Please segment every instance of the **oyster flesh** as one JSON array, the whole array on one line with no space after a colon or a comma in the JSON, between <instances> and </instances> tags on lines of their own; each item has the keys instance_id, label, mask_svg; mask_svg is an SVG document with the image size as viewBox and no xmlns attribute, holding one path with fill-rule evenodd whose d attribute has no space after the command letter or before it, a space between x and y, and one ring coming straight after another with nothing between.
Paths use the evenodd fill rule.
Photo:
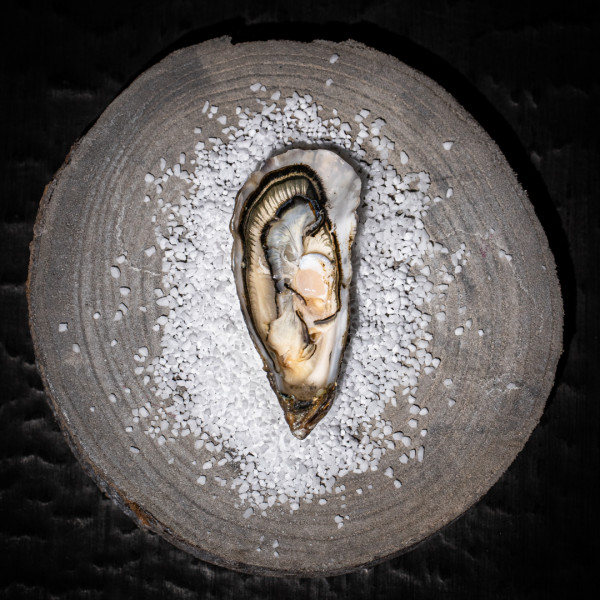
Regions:
<instances>
[{"instance_id":1,"label":"oyster flesh","mask_svg":"<svg viewBox=\"0 0 600 600\"><path fill-rule=\"evenodd\" d=\"M356 227L356 212L360 199L361 181L352 166L332 151L294 149L269 159L260 170L252 174L238 193L231 225L234 242L232 254L233 270L242 311L252 339L263 361L271 385L277 396L293 436L304 439L332 406L349 325L349 289L352 276L351 249Z\"/></svg>"}]
</instances>

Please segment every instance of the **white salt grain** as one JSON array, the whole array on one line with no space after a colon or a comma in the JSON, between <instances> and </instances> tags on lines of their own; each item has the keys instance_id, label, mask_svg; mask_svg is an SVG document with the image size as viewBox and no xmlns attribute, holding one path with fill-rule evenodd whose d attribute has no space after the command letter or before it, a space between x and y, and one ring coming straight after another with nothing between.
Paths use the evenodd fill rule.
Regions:
<instances>
[{"instance_id":1,"label":"white salt grain","mask_svg":"<svg viewBox=\"0 0 600 600\"><path fill-rule=\"evenodd\" d=\"M464 328L462 327L457 327L454 332L456 336L461 336L464 332Z\"/></svg>"},{"instance_id":2,"label":"white salt grain","mask_svg":"<svg viewBox=\"0 0 600 600\"><path fill-rule=\"evenodd\" d=\"M443 144L443 148L448 151L451 149L454 143L455 142L449 141L445 141Z\"/></svg>"},{"instance_id":3,"label":"white salt grain","mask_svg":"<svg viewBox=\"0 0 600 600\"><path fill-rule=\"evenodd\" d=\"M110 272L112 277L116 279L118 279L120 276L121 272L118 266L111 266Z\"/></svg>"},{"instance_id":4,"label":"white salt grain","mask_svg":"<svg viewBox=\"0 0 600 600\"><path fill-rule=\"evenodd\" d=\"M148 257L153 256L156 250L155 246L152 246L144 250L144 252Z\"/></svg>"},{"instance_id":5,"label":"white salt grain","mask_svg":"<svg viewBox=\"0 0 600 600\"><path fill-rule=\"evenodd\" d=\"M79 344L75 343L72 345L72 349L74 353L80 353L80 348Z\"/></svg>"},{"instance_id":6,"label":"white salt grain","mask_svg":"<svg viewBox=\"0 0 600 600\"><path fill-rule=\"evenodd\" d=\"M339 55L338 54L334 54L330 57L329 61L332 65L333 64L339 59Z\"/></svg>"},{"instance_id":7,"label":"white salt grain","mask_svg":"<svg viewBox=\"0 0 600 600\"><path fill-rule=\"evenodd\" d=\"M332 80L331 78L326 80L325 85L328 87L332 85L333 83L333 78Z\"/></svg>"},{"instance_id":8,"label":"white salt grain","mask_svg":"<svg viewBox=\"0 0 600 600\"><path fill-rule=\"evenodd\" d=\"M130 452L133 454L138 454L140 453L140 449L134 446L130 446Z\"/></svg>"},{"instance_id":9,"label":"white salt grain","mask_svg":"<svg viewBox=\"0 0 600 600\"><path fill-rule=\"evenodd\" d=\"M129 287L120 287L119 290L120 294L125 297L129 295L131 290L130 289Z\"/></svg>"},{"instance_id":10,"label":"white salt grain","mask_svg":"<svg viewBox=\"0 0 600 600\"><path fill-rule=\"evenodd\" d=\"M68 329L68 323L59 323L58 327L58 331L61 332L66 332Z\"/></svg>"},{"instance_id":11,"label":"white salt grain","mask_svg":"<svg viewBox=\"0 0 600 600\"><path fill-rule=\"evenodd\" d=\"M483 336L484 335L484 331L483 329L479 329L478 332L479 336Z\"/></svg>"},{"instance_id":12,"label":"white salt grain","mask_svg":"<svg viewBox=\"0 0 600 600\"><path fill-rule=\"evenodd\" d=\"M162 333L160 356L148 360L145 368L158 402L156 416L148 430L152 437L163 431L170 441L193 434L198 457L214 456L201 467L219 472L220 467L233 462L236 470L235 488L243 505L261 512L277 503L288 504L291 511L300 509L300 500L345 490L339 480L347 473L377 471L380 459L398 443L410 448L413 441L382 418L387 404L415 406L419 377L441 364L428 353L433 335L428 331L432 318L424 309L434 298L428 262L434 251L449 254L449 250L431 241L423 224L429 208L430 177L425 171L400 174L387 161L395 142L384 135L385 121L376 117L369 126L362 122L371 115L364 107L351 124L342 122L333 108L333 119L324 120L311 96L295 93L281 105L258 101L259 112L237 107L237 124L232 120L223 132L228 138L196 141L193 172L188 173L189 188L174 207L160 198L157 203L168 223L156 227L156 248L162 251L162 289L155 289L157 305L165 309L151 328ZM346 359L347 376L325 421L302 443L290 435L243 322L230 267L231 238L228 227L236 193L250 174L271 154L294 142L316 145L326 142L349 151L365 175L363 212L355 241L357 265L352 344ZM169 177L184 178L184 172L176 164L165 171L165 197L171 192ZM375 161L366 164L361 144L370 134ZM251 92L266 91L264 85L254 83ZM454 279L447 271L444 286L442 293ZM409 162L405 150L400 155L401 165ZM278 91L270 96L276 104L281 95ZM146 357L139 348L137 362ZM386 218L392 209L396 218ZM210 107L209 118L218 108Z\"/></svg>"}]
</instances>

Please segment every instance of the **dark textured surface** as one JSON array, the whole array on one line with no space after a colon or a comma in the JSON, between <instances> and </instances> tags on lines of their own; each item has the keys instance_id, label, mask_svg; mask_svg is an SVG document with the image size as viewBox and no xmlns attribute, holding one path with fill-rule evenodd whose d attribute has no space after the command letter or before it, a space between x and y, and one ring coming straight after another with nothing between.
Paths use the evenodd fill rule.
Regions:
<instances>
[{"instance_id":1,"label":"dark textured surface","mask_svg":"<svg viewBox=\"0 0 600 600\"><path fill-rule=\"evenodd\" d=\"M436 2L341 2L323 7L318 2L272 4L263 0L238 5L231 0L214 3L187 2L103 3L84 9L84 3L22 3L3 12L1 149L3 154L0 229L0 359L3 381L0 409L0 598L288 598L527 598L584 597L598 565L598 387L592 371L598 362L598 283L595 272L600 224L594 196L600 187L598 142L600 91L594 45L600 29L596 10L579 3L546 3L541 12L523 3L504 2L495 9L463 0ZM68 149L131 79L173 49L228 33L241 40L279 37L344 39L350 37L392 54L423 71L451 91L499 143L529 193L556 257L565 299L565 352L545 414L520 456L484 499L463 517L408 554L360 573L322 580L281 580L242 575L199 562L152 535L140 530L101 494L72 456L48 408L36 368L27 323L25 288L29 242L42 188L63 161Z\"/></svg>"}]
</instances>

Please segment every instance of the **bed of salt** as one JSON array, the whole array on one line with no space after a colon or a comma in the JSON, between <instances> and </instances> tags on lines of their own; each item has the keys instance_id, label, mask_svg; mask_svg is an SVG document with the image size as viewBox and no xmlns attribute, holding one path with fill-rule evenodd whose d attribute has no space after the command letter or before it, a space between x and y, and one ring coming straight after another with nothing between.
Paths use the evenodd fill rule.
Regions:
<instances>
[{"instance_id":1,"label":"bed of salt","mask_svg":"<svg viewBox=\"0 0 600 600\"><path fill-rule=\"evenodd\" d=\"M162 354L151 358L146 347L132 350L137 374L154 394L154 399L133 410L133 426L141 426L160 446L191 435L198 453L197 484L204 485L210 477L239 494L238 506L247 518L282 503L293 511L327 493L344 492L344 475L377 470L381 460L391 449L401 449L399 460L385 470L386 481L401 493L402 468L411 460L424 461L428 409L417 404L419 378L431 374L441 361L431 354L432 337L428 307L435 297L440 300L469 255L464 245L450 256L455 273L442 266L435 289L429 262L436 253L449 254L448 250L429 238L425 225L427 213L442 198L429 196L431 182L426 170L409 169L409 151L401 150L401 172L387 161L396 144L385 135L386 122L362 108L350 123L341 121L335 109L328 116L311 96L296 93L284 99L278 91L269 96L264 85L257 83L250 86L259 110L237 108L234 115L219 115L219 108L206 102L202 113L222 125L220 137L202 138L202 127L192 128L197 140L194 156L180 154L178 162L169 166L164 158L142 181L149 220L156 224L159 211L167 217L155 225L156 245L145 250L146 256L161 252L163 279L154 299L164 312L153 328L161 333ZM290 433L248 333L239 306L230 263L232 239L229 229L236 194L245 181L269 156L295 145L336 148L352 159L363 180L363 194L353 255L352 324L336 399L330 412L305 440L297 440ZM395 408L400 401L410 406L410 417L401 429L385 418L386 408ZM187 188L176 203L163 201L171 184ZM120 268L115 263L108 269L123 298L131 290L119 285ZM238 476L227 480L220 469L231 462ZM126 318L126 307L123 303L113 318ZM435 315L439 321L445 318L443 310ZM341 528L345 518L335 518Z\"/></svg>"}]
</instances>

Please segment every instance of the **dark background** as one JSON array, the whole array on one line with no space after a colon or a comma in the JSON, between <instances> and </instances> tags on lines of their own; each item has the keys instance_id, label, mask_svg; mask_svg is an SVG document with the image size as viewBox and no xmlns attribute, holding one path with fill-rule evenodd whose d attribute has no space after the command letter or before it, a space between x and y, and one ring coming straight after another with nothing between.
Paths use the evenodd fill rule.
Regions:
<instances>
[{"instance_id":1,"label":"dark background","mask_svg":"<svg viewBox=\"0 0 600 600\"><path fill-rule=\"evenodd\" d=\"M595 3L443 0L387 1L377 0L254 2L213 1L83 2L21 2L1 9L0 159L0 599L161 598L270 599L289 598L585 598L598 569L598 471L599 387L593 371L598 368L598 219L600 102L599 67L595 54L600 28ZM33 225L42 191L74 143L133 78L174 49L226 34L240 41L271 38L357 40L393 55L437 80L467 108L499 144L530 195L557 261L565 304L565 350L544 416L521 454L497 484L467 514L406 555L353 574L325 579L276 579L240 574L197 561L154 535L141 530L105 498L75 461L47 405L28 330L25 286Z\"/></svg>"}]
</instances>

